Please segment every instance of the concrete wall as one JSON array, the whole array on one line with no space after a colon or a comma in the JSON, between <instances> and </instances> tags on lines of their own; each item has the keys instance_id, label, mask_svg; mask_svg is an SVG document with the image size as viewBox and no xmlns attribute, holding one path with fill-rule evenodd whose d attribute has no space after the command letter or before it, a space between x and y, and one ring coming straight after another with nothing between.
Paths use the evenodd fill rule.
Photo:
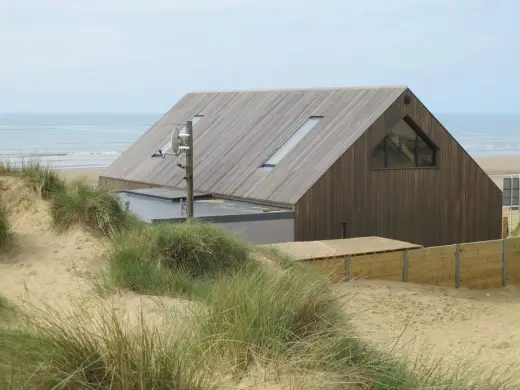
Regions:
<instances>
[{"instance_id":1,"label":"concrete wall","mask_svg":"<svg viewBox=\"0 0 520 390\"><path fill-rule=\"evenodd\" d=\"M235 222L215 223L230 233L231 233L239 237L245 241L254 244L268 244L294 241L294 219L290 218L285 219L276 219L251 221Z\"/></svg>"}]
</instances>

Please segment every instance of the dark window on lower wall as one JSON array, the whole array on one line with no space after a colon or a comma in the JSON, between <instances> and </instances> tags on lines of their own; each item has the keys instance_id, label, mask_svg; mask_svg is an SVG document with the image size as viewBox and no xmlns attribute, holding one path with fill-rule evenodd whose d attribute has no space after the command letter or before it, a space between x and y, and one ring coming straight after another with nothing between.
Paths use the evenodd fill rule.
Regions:
<instances>
[{"instance_id":1,"label":"dark window on lower wall","mask_svg":"<svg viewBox=\"0 0 520 390\"><path fill-rule=\"evenodd\" d=\"M371 159L371 168L397 168L436 167L436 149L431 142L408 124L407 120L401 119L398 123L381 141L373 151Z\"/></svg>"},{"instance_id":2,"label":"dark window on lower wall","mask_svg":"<svg viewBox=\"0 0 520 390\"><path fill-rule=\"evenodd\" d=\"M520 202L520 178L503 178L503 206L519 206Z\"/></svg>"}]
</instances>

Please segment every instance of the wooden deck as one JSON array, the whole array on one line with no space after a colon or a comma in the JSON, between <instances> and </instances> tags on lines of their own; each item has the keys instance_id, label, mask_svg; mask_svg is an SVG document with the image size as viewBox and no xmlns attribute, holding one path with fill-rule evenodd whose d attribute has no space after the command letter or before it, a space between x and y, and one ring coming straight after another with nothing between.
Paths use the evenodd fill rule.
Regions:
<instances>
[{"instance_id":1,"label":"wooden deck","mask_svg":"<svg viewBox=\"0 0 520 390\"><path fill-rule=\"evenodd\" d=\"M363 237L344 239L317 241L311 241L293 242L265 245L266 246L274 247L292 256L298 260L306 261L327 258L353 256L395 251L400 251L406 249L416 249L422 246L410 243L381 237L372 236L370 237Z\"/></svg>"}]
</instances>

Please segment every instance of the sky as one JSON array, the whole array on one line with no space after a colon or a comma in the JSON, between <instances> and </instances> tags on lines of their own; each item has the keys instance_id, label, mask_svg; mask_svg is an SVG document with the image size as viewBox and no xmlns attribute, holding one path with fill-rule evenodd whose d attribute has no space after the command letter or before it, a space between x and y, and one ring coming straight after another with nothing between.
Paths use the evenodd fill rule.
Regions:
<instances>
[{"instance_id":1,"label":"sky","mask_svg":"<svg viewBox=\"0 0 520 390\"><path fill-rule=\"evenodd\" d=\"M82 112L135 113L164 112L186 93L194 91L389 85L408 85L433 112L456 113L520 113L520 0L175 0L0 0L0 113L39 112L43 113Z\"/></svg>"}]
</instances>

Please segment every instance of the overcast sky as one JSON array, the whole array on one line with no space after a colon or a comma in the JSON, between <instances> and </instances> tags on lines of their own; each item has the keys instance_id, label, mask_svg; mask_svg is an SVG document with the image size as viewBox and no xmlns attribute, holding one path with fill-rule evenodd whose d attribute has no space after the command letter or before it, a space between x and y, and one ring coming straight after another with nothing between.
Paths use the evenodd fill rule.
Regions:
<instances>
[{"instance_id":1,"label":"overcast sky","mask_svg":"<svg viewBox=\"0 0 520 390\"><path fill-rule=\"evenodd\" d=\"M520 0L162 0L0 0L0 112L164 112L188 91L402 84L408 84L424 103L435 112L520 112Z\"/></svg>"}]
</instances>

